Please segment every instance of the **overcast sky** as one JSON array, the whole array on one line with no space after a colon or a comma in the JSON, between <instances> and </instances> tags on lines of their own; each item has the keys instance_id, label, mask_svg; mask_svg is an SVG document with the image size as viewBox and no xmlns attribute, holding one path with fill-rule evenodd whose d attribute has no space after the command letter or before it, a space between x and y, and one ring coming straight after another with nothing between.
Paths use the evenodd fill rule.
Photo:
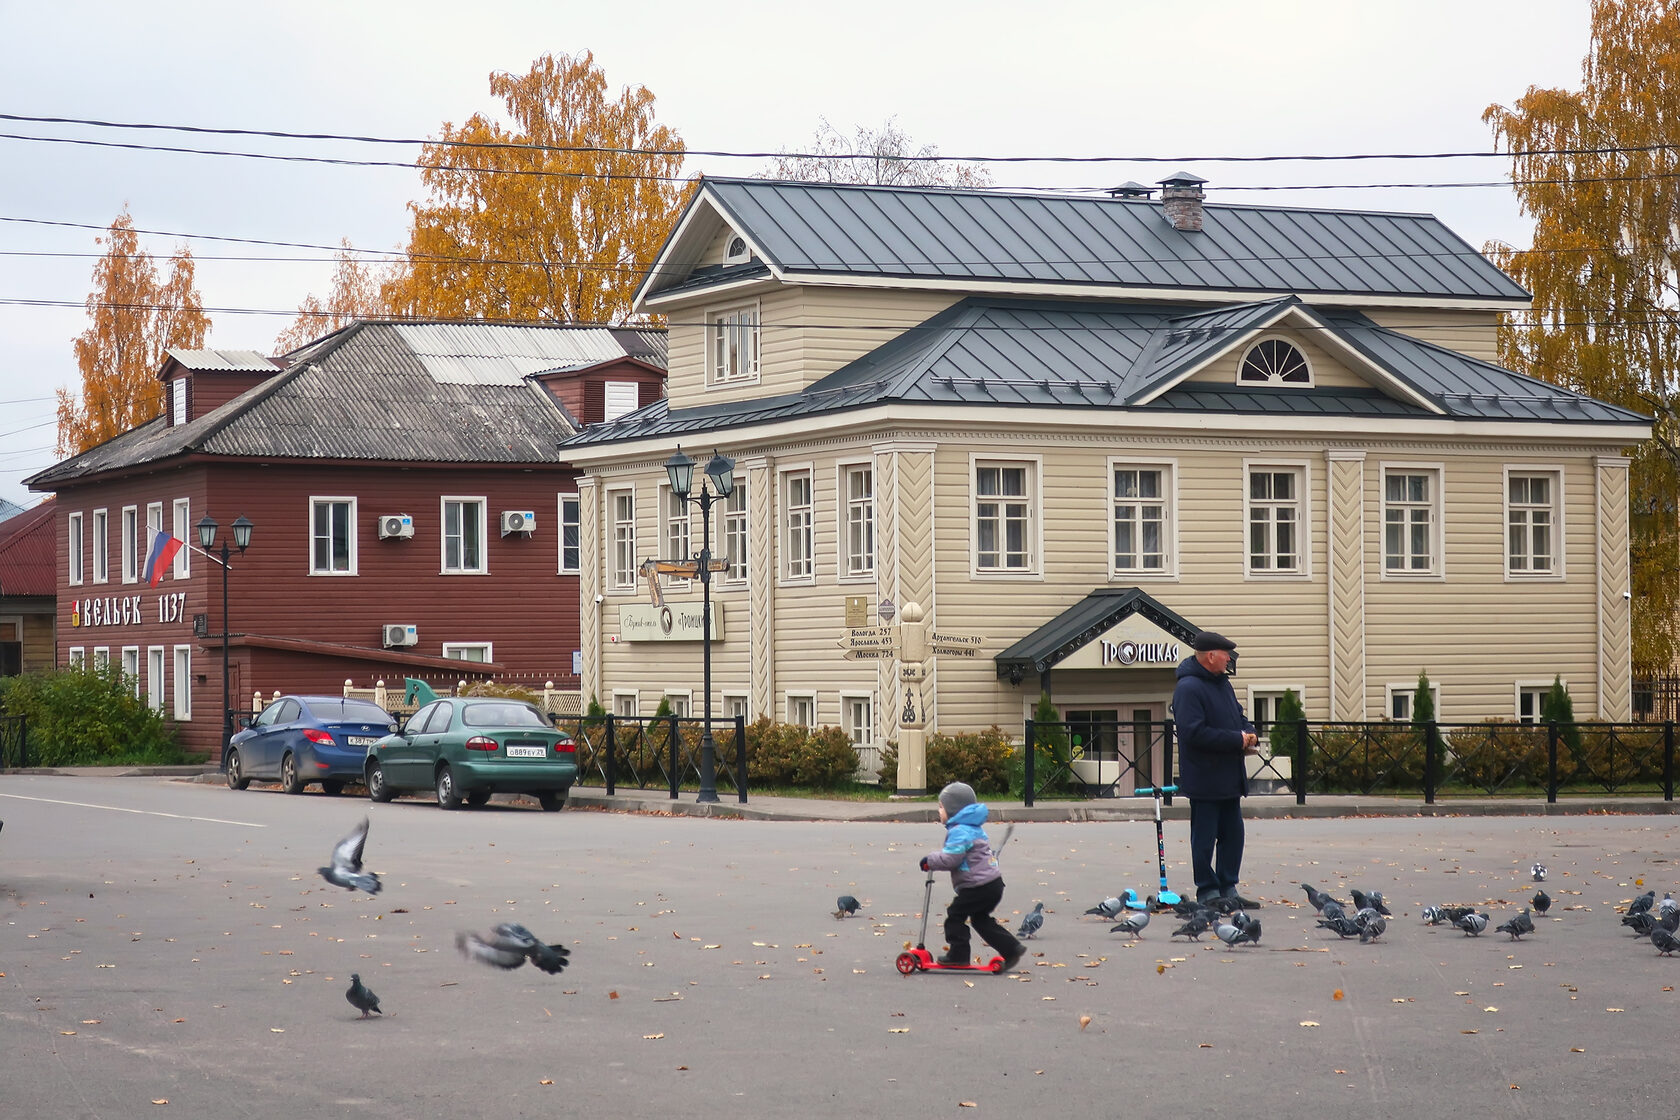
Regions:
<instances>
[{"instance_id":1,"label":"overcast sky","mask_svg":"<svg viewBox=\"0 0 1680 1120\"><path fill-rule=\"evenodd\" d=\"M538 54L593 51L612 88L643 84L657 97L656 115L692 148L747 153L803 148L824 116L845 132L893 117L912 138L954 156L1210 156L1491 151L1481 113L1491 103L1512 104L1531 85L1576 88L1588 42L1588 0L1105 0L1089 3L898 0L824 4L482 0L474 5L423 0L291 0L284 4L0 0L7 58L0 68L0 114L410 138L500 107L487 93L491 71L525 72ZM41 142L21 136L368 159L413 159L414 149L332 143L222 138L0 120L0 493L25 507L41 500L21 480L54 462L54 389L80 389L71 340L84 329L97 237L126 204L152 255L190 244L213 327L208 346L268 352L306 294L330 289L330 254L206 240L210 236L395 250L405 242L408 201L419 197L418 176L407 168L342 167ZM1074 189L1160 179L1182 166L1208 179L1209 200L1433 212L1477 247L1492 237L1525 245L1529 232L1508 186L1351 190L1352 183L1480 183L1505 179L1509 164L1497 159L1234 164L1185 160L1168 164L989 164L998 186ZM690 172L755 174L766 159L691 159ZM1328 185L1334 190L1246 191L1236 185Z\"/></svg>"}]
</instances>

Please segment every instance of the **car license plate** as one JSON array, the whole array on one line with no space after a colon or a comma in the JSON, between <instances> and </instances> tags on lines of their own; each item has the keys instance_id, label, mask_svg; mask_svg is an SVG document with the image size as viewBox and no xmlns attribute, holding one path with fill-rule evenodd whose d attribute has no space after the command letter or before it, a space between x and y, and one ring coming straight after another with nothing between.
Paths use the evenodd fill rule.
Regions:
<instances>
[{"instance_id":1,"label":"car license plate","mask_svg":"<svg viewBox=\"0 0 1680 1120\"><path fill-rule=\"evenodd\" d=\"M539 745L532 745L511 744L505 747L507 756L511 758L544 758L547 754L546 747Z\"/></svg>"},{"instance_id":2,"label":"car license plate","mask_svg":"<svg viewBox=\"0 0 1680 1120\"><path fill-rule=\"evenodd\" d=\"M369 747L375 744L379 739L374 736L347 736L346 741L347 745L351 747Z\"/></svg>"}]
</instances>

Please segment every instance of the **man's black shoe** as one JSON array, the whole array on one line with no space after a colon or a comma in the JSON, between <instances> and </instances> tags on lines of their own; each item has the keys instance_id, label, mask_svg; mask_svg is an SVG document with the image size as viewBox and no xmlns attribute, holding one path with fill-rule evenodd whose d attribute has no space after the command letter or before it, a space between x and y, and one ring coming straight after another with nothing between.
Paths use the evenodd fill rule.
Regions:
<instances>
[{"instance_id":1,"label":"man's black shoe","mask_svg":"<svg viewBox=\"0 0 1680 1120\"><path fill-rule=\"evenodd\" d=\"M1235 892L1225 896L1239 908L1244 910L1259 908L1260 903L1246 898Z\"/></svg>"}]
</instances>

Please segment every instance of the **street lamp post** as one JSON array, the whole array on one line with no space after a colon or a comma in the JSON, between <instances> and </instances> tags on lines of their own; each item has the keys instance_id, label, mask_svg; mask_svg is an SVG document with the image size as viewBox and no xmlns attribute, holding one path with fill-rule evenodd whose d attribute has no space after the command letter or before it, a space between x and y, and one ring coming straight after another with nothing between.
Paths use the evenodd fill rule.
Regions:
<instances>
[{"instance_id":1,"label":"street lamp post","mask_svg":"<svg viewBox=\"0 0 1680 1120\"><path fill-rule=\"evenodd\" d=\"M223 730L219 764L221 769L226 769L228 747L234 732L234 726L230 686L230 632L228 615L229 601L229 583L228 578L230 551L229 543L224 539L219 551L219 558L222 568L222 638ZM201 549L211 556L219 527L218 523L207 515L196 526ZM254 524L240 514L231 527L234 545L242 555L249 545Z\"/></svg>"},{"instance_id":2,"label":"street lamp post","mask_svg":"<svg viewBox=\"0 0 1680 1120\"><path fill-rule=\"evenodd\" d=\"M702 631L703 655L703 729L701 739L701 769L698 802L715 802L719 800L716 787L716 750L711 728L712 710L711 667L711 597L710 511L716 501L727 498L734 489L734 461L716 452L705 470L716 493L702 480L699 494L691 493L695 461L681 452L680 445L666 464L671 490L678 500L699 506L703 528L703 544L695 565L703 594ZM743 780L743 775L736 775L737 782Z\"/></svg>"}]
</instances>

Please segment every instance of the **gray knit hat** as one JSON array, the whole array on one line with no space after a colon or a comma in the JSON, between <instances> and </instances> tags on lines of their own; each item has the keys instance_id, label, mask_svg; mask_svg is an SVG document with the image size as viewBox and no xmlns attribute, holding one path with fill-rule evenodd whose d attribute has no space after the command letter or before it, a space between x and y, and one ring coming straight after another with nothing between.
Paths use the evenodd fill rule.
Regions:
<instances>
[{"instance_id":1,"label":"gray knit hat","mask_svg":"<svg viewBox=\"0 0 1680 1120\"><path fill-rule=\"evenodd\" d=\"M973 789L968 784L961 782L951 782L939 793L939 802L949 816L953 816L959 811L969 805L976 803L977 799Z\"/></svg>"}]
</instances>

